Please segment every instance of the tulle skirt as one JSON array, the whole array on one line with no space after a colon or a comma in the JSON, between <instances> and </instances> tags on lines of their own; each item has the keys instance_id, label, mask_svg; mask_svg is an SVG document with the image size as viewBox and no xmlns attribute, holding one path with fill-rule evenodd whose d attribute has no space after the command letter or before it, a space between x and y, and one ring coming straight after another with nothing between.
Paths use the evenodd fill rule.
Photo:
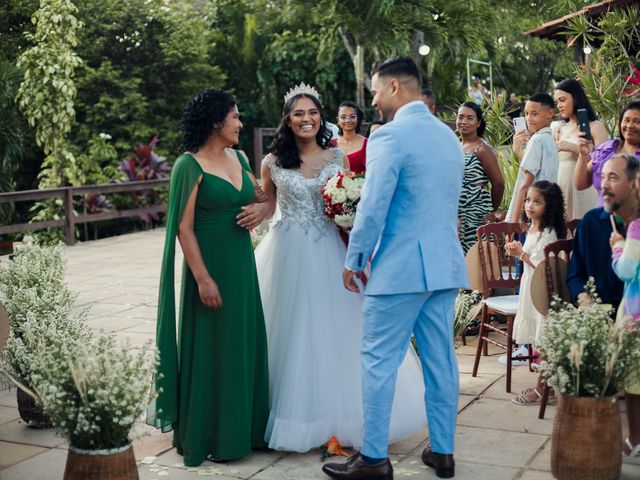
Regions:
<instances>
[{"instance_id":1,"label":"tulle skirt","mask_svg":"<svg viewBox=\"0 0 640 480\"><path fill-rule=\"evenodd\" d=\"M360 295L345 290L342 284L342 274L345 255L345 247L336 230L331 225L307 228L291 220L276 224L256 249L256 261L267 330L270 385L270 414L265 439L273 449L302 452L321 446L333 436L337 437L341 444L361 448L363 441L363 426L360 353L362 324ZM423 384L421 366L415 353L411 347L399 369L391 421L390 444L422 430L426 425Z\"/></svg>"}]
</instances>

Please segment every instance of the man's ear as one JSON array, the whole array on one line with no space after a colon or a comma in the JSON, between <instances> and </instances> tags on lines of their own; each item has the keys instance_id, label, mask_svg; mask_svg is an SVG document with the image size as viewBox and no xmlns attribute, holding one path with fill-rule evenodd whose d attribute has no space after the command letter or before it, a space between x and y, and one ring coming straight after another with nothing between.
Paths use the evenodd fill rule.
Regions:
<instances>
[{"instance_id":1,"label":"man's ear","mask_svg":"<svg viewBox=\"0 0 640 480\"><path fill-rule=\"evenodd\" d=\"M393 78L389 80L389 87L390 85L391 93L392 95L397 93L400 87L400 83L397 78Z\"/></svg>"}]
</instances>

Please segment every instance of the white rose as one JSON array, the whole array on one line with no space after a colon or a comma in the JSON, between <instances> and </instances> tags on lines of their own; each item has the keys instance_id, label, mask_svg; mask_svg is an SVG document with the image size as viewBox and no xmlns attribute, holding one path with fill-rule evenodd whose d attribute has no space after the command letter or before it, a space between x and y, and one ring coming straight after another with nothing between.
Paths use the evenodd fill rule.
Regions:
<instances>
[{"instance_id":1,"label":"white rose","mask_svg":"<svg viewBox=\"0 0 640 480\"><path fill-rule=\"evenodd\" d=\"M347 189L351 186L352 186L354 182L353 182L352 178L345 176L342 182L343 188Z\"/></svg>"},{"instance_id":2,"label":"white rose","mask_svg":"<svg viewBox=\"0 0 640 480\"><path fill-rule=\"evenodd\" d=\"M347 195L344 189L337 189L332 195L332 203L335 204L344 203L347 199Z\"/></svg>"},{"instance_id":3,"label":"white rose","mask_svg":"<svg viewBox=\"0 0 640 480\"><path fill-rule=\"evenodd\" d=\"M357 177L352 180L352 181L358 188L362 188L362 187L364 184L365 178L363 177Z\"/></svg>"},{"instance_id":4,"label":"white rose","mask_svg":"<svg viewBox=\"0 0 640 480\"><path fill-rule=\"evenodd\" d=\"M336 190L335 186L333 186L327 185L324 189L324 194L326 195L333 196Z\"/></svg>"},{"instance_id":5,"label":"white rose","mask_svg":"<svg viewBox=\"0 0 640 480\"><path fill-rule=\"evenodd\" d=\"M360 198L360 193L361 189L357 188L355 185L351 185L350 187L346 189L346 193L347 197L350 201L354 202Z\"/></svg>"},{"instance_id":6,"label":"white rose","mask_svg":"<svg viewBox=\"0 0 640 480\"><path fill-rule=\"evenodd\" d=\"M339 226L343 228L349 228L353 227L354 220L354 216L352 215L347 214L347 215L342 214L340 215L336 215L334 218L334 222Z\"/></svg>"}]
</instances>

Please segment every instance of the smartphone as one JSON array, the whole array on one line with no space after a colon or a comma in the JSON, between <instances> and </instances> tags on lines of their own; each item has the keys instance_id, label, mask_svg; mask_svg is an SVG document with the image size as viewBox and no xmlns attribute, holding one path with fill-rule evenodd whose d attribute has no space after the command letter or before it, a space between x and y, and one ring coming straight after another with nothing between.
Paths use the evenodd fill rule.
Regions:
<instances>
[{"instance_id":1,"label":"smartphone","mask_svg":"<svg viewBox=\"0 0 640 480\"><path fill-rule=\"evenodd\" d=\"M514 117L513 120L514 129L515 133L517 133L521 131L525 131L527 130L526 121L524 117Z\"/></svg>"},{"instance_id":2,"label":"smartphone","mask_svg":"<svg viewBox=\"0 0 640 480\"><path fill-rule=\"evenodd\" d=\"M578 109L576 113L580 132L585 133L585 139L591 141L592 139L589 123L588 113L586 109Z\"/></svg>"}]
</instances>

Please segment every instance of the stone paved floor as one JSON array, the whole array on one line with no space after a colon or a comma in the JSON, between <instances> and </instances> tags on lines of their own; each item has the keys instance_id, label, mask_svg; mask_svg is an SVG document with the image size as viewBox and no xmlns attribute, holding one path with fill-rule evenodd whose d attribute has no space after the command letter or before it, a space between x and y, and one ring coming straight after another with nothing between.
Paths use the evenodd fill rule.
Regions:
<instances>
[{"instance_id":1,"label":"stone paved floor","mask_svg":"<svg viewBox=\"0 0 640 480\"><path fill-rule=\"evenodd\" d=\"M471 377L474 348L473 344L458 350L461 386L456 447L457 479L528 480L551 480L549 455L554 407L550 407L545 420L537 420L537 408L518 407L511 404L510 395L505 393L505 368L497 363L496 351L492 356L481 360L479 377ZM158 281L164 230L155 230L81 244L64 250L68 261L68 280L72 288L79 293L79 304L91 306L90 325L115 332L136 346L154 337ZM207 463L198 468L186 468L171 445L171 434L162 434L139 422L134 430L142 436L134 443L141 479L195 479L206 475L221 479L291 480L322 479L320 452L315 450L304 455L278 452L256 454L244 460L223 465ZM0 480L53 480L62 478L66 457L66 443L50 430L41 431L28 428L20 421L16 406L15 390L0 391ZM422 464L419 457L429 433L425 433L393 445L390 449L397 479L436 479L435 475ZM525 366L514 369L513 392L532 384L534 377ZM625 460L621 478L627 480L640 478L640 461Z\"/></svg>"}]
</instances>

